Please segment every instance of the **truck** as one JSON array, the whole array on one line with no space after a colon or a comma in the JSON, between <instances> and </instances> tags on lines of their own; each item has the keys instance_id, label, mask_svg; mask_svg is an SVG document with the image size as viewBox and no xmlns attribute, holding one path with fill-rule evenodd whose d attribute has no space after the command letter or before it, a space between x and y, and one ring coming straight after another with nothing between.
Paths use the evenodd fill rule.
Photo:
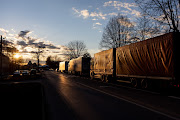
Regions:
<instances>
[{"instance_id":1,"label":"truck","mask_svg":"<svg viewBox=\"0 0 180 120\"><path fill-rule=\"evenodd\" d=\"M69 61L62 61L64 62L59 62L59 71L63 73L67 73L68 71L68 65Z\"/></svg>"},{"instance_id":2,"label":"truck","mask_svg":"<svg viewBox=\"0 0 180 120\"><path fill-rule=\"evenodd\" d=\"M68 66L68 72L69 74L73 74L83 76L88 76L90 72L90 62L91 58L87 57L88 58L84 57L78 57L78 58L70 60Z\"/></svg>"},{"instance_id":3,"label":"truck","mask_svg":"<svg viewBox=\"0 0 180 120\"><path fill-rule=\"evenodd\" d=\"M102 51L98 53L94 54L94 57L91 62L92 63L91 66L90 75L91 79L95 78L99 78L103 81L104 81L108 82L106 81L110 79L106 79L109 77L115 77L115 72L114 68L116 67L115 64L115 55L116 57L115 53L116 55L115 51L116 52L115 48L110 48L112 49Z\"/></svg>"},{"instance_id":4,"label":"truck","mask_svg":"<svg viewBox=\"0 0 180 120\"><path fill-rule=\"evenodd\" d=\"M180 37L179 33L175 33L171 32L166 34L149 39L120 47L107 50L94 54L93 64L90 71L90 75L91 79L95 78L99 78L103 81L109 82L110 81L121 81L129 83L131 83L133 87L138 87L147 88L155 84L163 88L168 86L171 85L180 87L179 86L180 82L179 74L178 76L179 63L180 59L178 55L179 48L178 47L178 41Z\"/></svg>"}]
</instances>

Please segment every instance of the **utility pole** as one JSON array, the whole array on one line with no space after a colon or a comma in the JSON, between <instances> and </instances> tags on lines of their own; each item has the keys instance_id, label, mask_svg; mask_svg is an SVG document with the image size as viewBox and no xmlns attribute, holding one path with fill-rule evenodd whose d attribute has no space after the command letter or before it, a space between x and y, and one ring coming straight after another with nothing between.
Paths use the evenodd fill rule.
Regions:
<instances>
[{"instance_id":1,"label":"utility pole","mask_svg":"<svg viewBox=\"0 0 180 120\"><path fill-rule=\"evenodd\" d=\"M39 63L40 61L39 60L40 56L43 51L40 50L43 48L44 48L46 47L38 46L38 51L36 52L37 56L37 60L38 70L39 72Z\"/></svg>"},{"instance_id":2,"label":"utility pole","mask_svg":"<svg viewBox=\"0 0 180 120\"><path fill-rule=\"evenodd\" d=\"M1 76L1 81L2 79L2 39L3 39L1 34L1 38L0 49L0 58L1 56L0 61L0 66L1 66L0 70Z\"/></svg>"}]
</instances>

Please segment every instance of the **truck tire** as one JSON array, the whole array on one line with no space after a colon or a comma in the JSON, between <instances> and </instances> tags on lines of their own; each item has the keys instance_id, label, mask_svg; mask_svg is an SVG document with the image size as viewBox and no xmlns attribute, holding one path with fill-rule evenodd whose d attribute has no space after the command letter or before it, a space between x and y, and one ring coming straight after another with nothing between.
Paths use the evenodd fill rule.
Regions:
<instances>
[{"instance_id":1,"label":"truck tire","mask_svg":"<svg viewBox=\"0 0 180 120\"><path fill-rule=\"evenodd\" d=\"M91 70L90 75L91 80L94 79L94 72L92 71Z\"/></svg>"},{"instance_id":2,"label":"truck tire","mask_svg":"<svg viewBox=\"0 0 180 120\"><path fill-rule=\"evenodd\" d=\"M110 82L110 77L107 75L104 76L104 80L106 83Z\"/></svg>"},{"instance_id":3,"label":"truck tire","mask_svg":"<svg viewBox=\"0 0 180 120\"><path fill-rule=\"evenodd\" d=\"M149 85L148 84L148 80L146 79L142 79L141 82L141 88L143 89L147 89Z\"/></svg>"},{"instance_id":4,"label":"truck tire","mask_svg":"<svg viewBox=\"0 0 180 120\"><path fill-rule=\"evenodd\" d=\"M105 75L101 75L101 81L104 82L105 80Z\"/></svg>"},{"instance_id":5,"label":"truck tire","mask_svg":"<svg viewBox=\"0 0 180 120\"><path fill-rule=\"evenodd\" d=\"M131 83L132 87L133 87L137 88L138 86L138 80L135 78L130 78Z\"/></svg>"}]
</instances>

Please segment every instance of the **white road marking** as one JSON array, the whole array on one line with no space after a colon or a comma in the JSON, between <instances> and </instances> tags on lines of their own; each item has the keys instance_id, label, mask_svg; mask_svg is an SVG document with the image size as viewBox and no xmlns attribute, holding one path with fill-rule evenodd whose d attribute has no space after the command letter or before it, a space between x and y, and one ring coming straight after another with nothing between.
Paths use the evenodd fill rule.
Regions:
<instances>
[{"instance_id":1,"label":"white road marking","mask_svg":"<svg viewBox=\"0 0 180 120\"><path fill-rule=\"evenodd\" d=\"M95 88L88 86L84 84L80 83L76 82L81 85L89 88L102 93L113 97L119 99L130 103L138 106L142 108L146 108L145 109L149 110L158 114L160 114L169 118L177 120L180 120L180 118L177 118L170 115L168 115L159 111L152 109L142 105L136 103L129 100L127 100L123 98L117 96L103 91L101 90L99 90Z\"/></svg>"},{"instance_id":2,"label":"white road marking","mask_svg":"<svg viewBox=\"0 0 180 120\"><path fill-rule=\"evenodd\" d=\"M134 88L126 86L113 84L112 83L108 83L108 84L117 86L126 88L135 90L140 91L147 92L148 93L155 94L159 95L160 93L150 91L141 89Z\"/></svg>"},{"instance_id":3,"label":"white road marking","mask_svg":"<svg viewBox=\"0 0 180 120\"><path fill-rule=\"evenodd\" d=\"M134 88L126 86L114 84L110 83L105 83L108 84L113 85L126 88L135 90L140 91L141 91L153 94L160 95L160 93L156 92L154 92L146 90ZM74 76L67 76L71 78L75 77L79 77L80 76L76 76L72 75ZM95 81L103 83L102 82L102 81L94 80ZM81 77L84 79L88 79L90 78Z\"/></svg>"},{"instance_id":4,"label":"white road marking","mask_svg":"<svg viewBox=\"0 0 180 120\"><path fill-rule=\"evenodd\" d=\"M105 83L107 84L117 86L126 88L136 90L145 92L158 95L161 93L155 92L154 92L146 90L139 89L126 86L114 84L110 83ZM97 80L93 80L97 82L103 83L104 82ZM90 78L85 78L88 79Z\"/></svg>"}]
</instances>

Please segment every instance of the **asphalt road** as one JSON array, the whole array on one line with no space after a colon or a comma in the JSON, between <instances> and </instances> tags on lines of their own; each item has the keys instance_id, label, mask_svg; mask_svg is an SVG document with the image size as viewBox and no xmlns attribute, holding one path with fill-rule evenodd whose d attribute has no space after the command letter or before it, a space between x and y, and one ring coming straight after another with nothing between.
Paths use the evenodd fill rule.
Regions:
<instances>
[{"instance_id":1,"label":"asphalt road","mask_svg":"<svg viewBox=\"0 0 180 120\"><path fill-rule=\"evenodd\" d=\"M42 81L44 88L46 100L46 107L47 119L51 120L66 119L94 120L103 120L118 119L127 120L131 119L154 120L163 120L180 119L180 100L172 98L158 94L145 91L138 90L124 87L116 87L110 84L106 84L95 80L89 80L88 78L84 78L72 75L63 74L52 71L45 71L44 73L45 77Z\"/></svg>"},{"instance_id":2,"label":"asphalt road","mask_svg":"<svg viewBox=\"0 0 180 120\"><path fill-rule=\"evenodd\" d=\"M0 120L16 120L14 119L21 120L44 120L45 116L44 115L44 108L45 106L43 104L44 99L42 96L43 92L41 83L36 81L32 82L28 81L12 82L8 82L9 81L2 83L1 81L0 86Z\"/></svg>"}]
</instances>

